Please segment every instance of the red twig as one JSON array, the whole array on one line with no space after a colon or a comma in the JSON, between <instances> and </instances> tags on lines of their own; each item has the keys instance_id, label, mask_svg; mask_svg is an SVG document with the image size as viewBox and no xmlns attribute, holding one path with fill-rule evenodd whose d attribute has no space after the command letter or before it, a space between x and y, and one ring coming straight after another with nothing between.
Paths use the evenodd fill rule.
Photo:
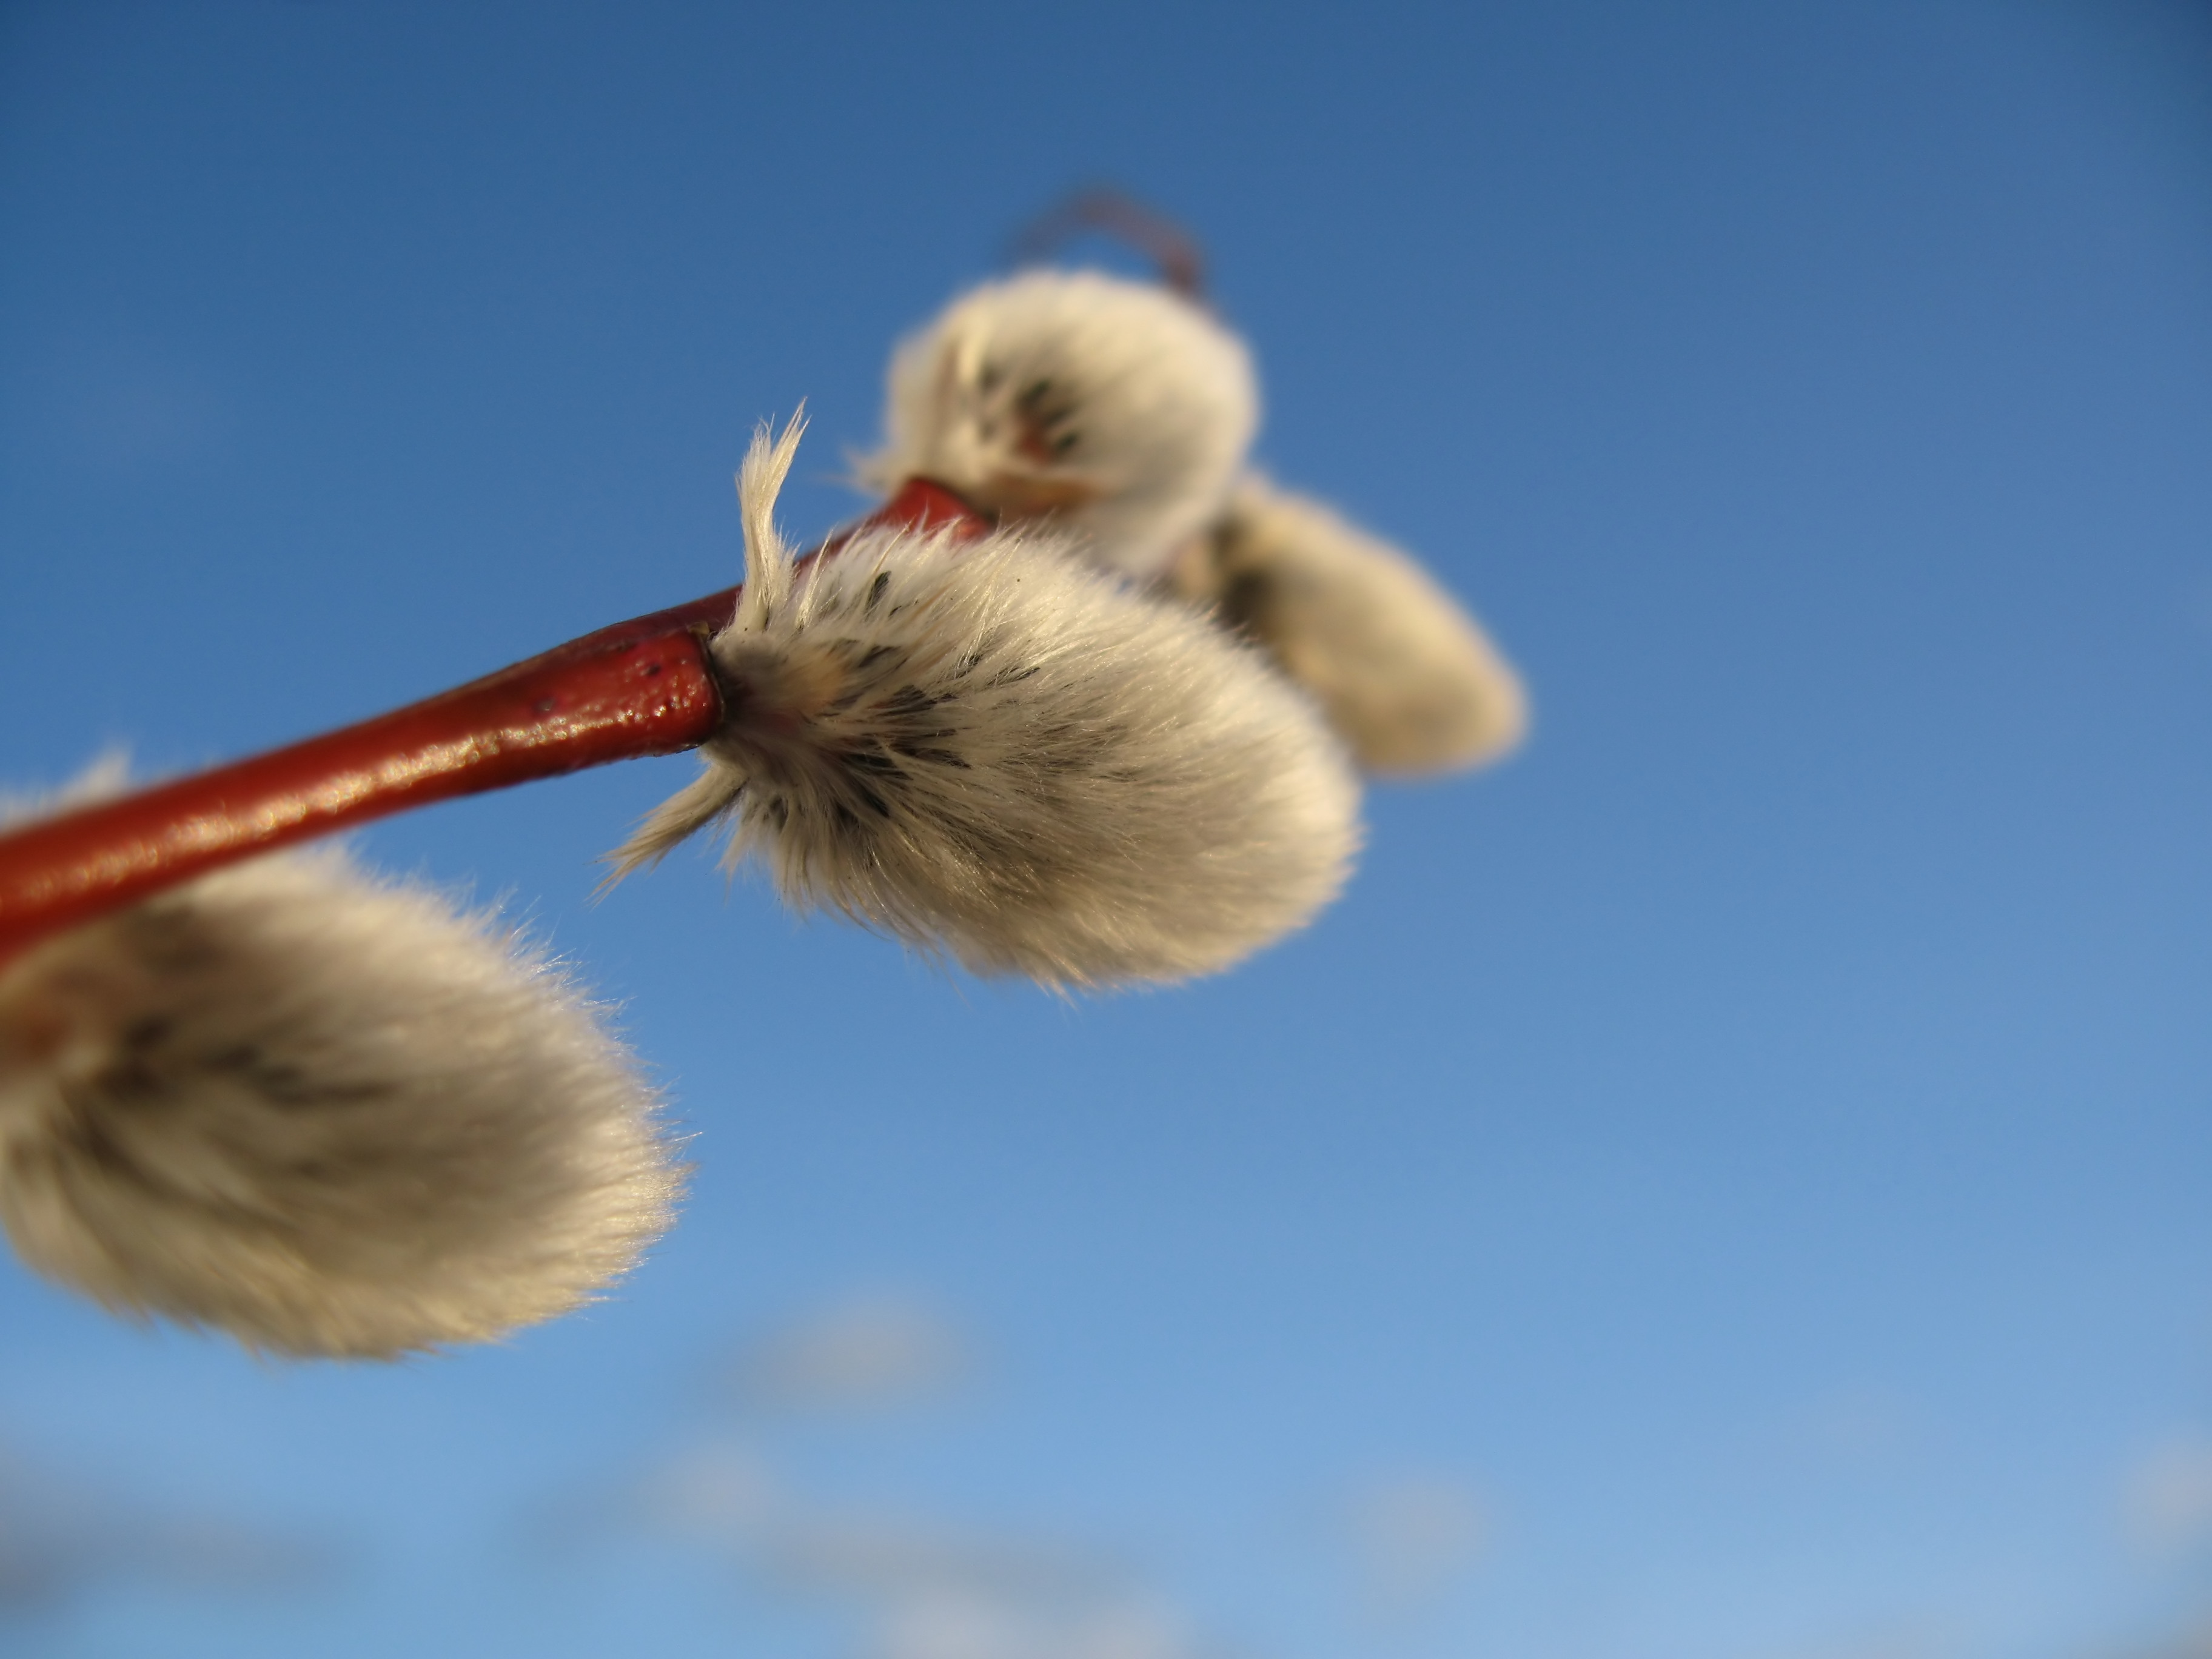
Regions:
<instances>
[{"instance_id":1,"label":"red twig","mask_svg":"<svg viewBox=\"0 0 2212 1659\"><path fill-rule=\"evenodd\" d=\"M1018 261L1047 258L1082 233L1092 230L1117 239L1153 261L1164 285L1202 306L1206 301L1204 252L1194 236L1181 224L1134 198L1109 186L1096 186L1074 192L1028 225L1012 246Z\"/></svg>"},{"instance_id":2,"label":"red twig","mask_svg":"<svg viewBox=\"0 0 2212 1659\"><path fill-rule=\"evenodd\" d=\"M621 760L696 748L723 723L723 692L704 646L732 617L738 588L599 630L465 685L356 725L0 836L0 962L48 936L243 858L422 805ZM865 526L951 524L966 537L982 534L987 523L949 489L915 479L866 521ZM854 533L848 531L817 551L833 551Z\"/></svg>"}]
</instances>

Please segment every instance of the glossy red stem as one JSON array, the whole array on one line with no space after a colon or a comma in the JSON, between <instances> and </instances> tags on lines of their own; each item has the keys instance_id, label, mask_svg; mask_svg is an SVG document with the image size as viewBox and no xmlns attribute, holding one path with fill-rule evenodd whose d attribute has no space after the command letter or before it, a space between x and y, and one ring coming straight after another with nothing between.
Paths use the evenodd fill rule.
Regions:
<instances>
[{"instance_id":1,"label":"glossy red stem","mask_svg":"<svg viewBox=\"0 0 2212 1659\"><path fill-rule=\"evenodd\" d=\"M724 696L705 645L734 615L736 587L597 631L460 687L364 722L0 836L0 962L47 937L233 861L412 808L621 760L697 747L721 727ZM949 526L969 538L983 533L988 524L948 489L915 479L861 525ZM854 532L847 531L817 550L831 552Z\"/></svg>"}]
</instances>

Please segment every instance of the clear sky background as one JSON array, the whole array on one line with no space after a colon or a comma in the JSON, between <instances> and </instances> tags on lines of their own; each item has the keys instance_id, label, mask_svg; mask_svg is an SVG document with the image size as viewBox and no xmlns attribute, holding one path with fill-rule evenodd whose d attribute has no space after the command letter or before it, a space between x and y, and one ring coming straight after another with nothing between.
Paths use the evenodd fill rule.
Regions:
<instances>
[{"instance_id":1,"label":"clear sky background","mask_svg":"<svg viewBox=\"0 0 2212 1659\"><path fill-rule=\"evenodd\" d=\"M0 775L51 782L118 741L154 769L229 757L422 696L580 632L733 580L741 546L729 477L754 422L807 400L815 422L783 517L802 536L850 514L839 450L872 439L885 354L1070 185L1113 180L1189 222L1266 378L1265 464L1414 548L1486 617L1534 687L1534 741L1492 774L1372 793L1370 848L1350 893L1310 931L1213 983L1076 1005L946 975L684 857L592 906L593 862L692 763L646 763L396 820L362 838L371 859L508 900L612 999L696 1137L696 1190L679 1231L615 1300L501 1348L389 1368L255 1364L221 1340L131 1328L0 1264L0 1650L45 1656L744 1655L772 1659L2172 1659L2212 1651L2212 32L2202 8L2118 4L983 5L15 3L0 27Z\"/></svg>"}]
</instances>

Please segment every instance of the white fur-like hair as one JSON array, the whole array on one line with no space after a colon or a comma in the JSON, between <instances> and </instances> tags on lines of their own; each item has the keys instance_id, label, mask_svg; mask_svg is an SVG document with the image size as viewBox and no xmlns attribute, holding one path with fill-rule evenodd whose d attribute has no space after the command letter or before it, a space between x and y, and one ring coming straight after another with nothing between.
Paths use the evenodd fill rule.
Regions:
<instances>
[{"instance_id":1,"label":"white fur-like hair","mask_svg":"<svg viewBox=\"0 0 2212 1659\"><path fill-rule=\"evenodd\" d=\"M726 728L706 746L706 772L651 816L614 859L620 871L656 860L686 836L718 819L730 826L729 862L757 854L794 908L833 909L985 975L1022 974L1054 987L1172 981L1219 969L1305 921L1340 889L1359 838L1358 783L1316 710L1259 656L1187 608L1085 565L1048 532L1000 531L965 544L952 536L876 528L797 571L771 520L774 501L799 439L795 422L774 446L761 433L740 473L747 578L734 623L711 647L729 696Z\"/></svg>"},{"instance_id":2,"label":"white fur-like hair","mask_svg":"<svg viewBox=\"0 0 2212 1659\"><path fill-rule=\"evenodd\" d=\"M543 956L421 886L371 879L337 848L263 857L205 877L46 942L0 969L0 1221L29 1266L118 1311L226 1329L252 1349L295 1356L390 1357L451 1343L483 1340L568 1310L625 1270L669 1224L680 1182L656 1123L656 1097L591 1008Z\"/></svg>"},{"instance_id":3,"label":"white fur-like hair","mask_svg":"<svg viewBox=\"0 0 2212 1659\"><path fill-rule=\"evenodd\" d=\"M1007 521L1046 520L1068 532L1089 559L1149 580L1221 509L1258 423L1258 391L1245 346L1193 302L1160 288L1089 271L1035 270L969 291L897 349L889 373L884 447L859 464L863 480L887 493L908 477L924 476L949 485Z\"/></svg>"},{"instance_id":4,"label":"white fur-like hair","mask_svg":"<svg viewBox=\"0 0 2212 1659\"><path fill-rule=\"evenodd\" d=\"M1516 745L1525 733L1528 707L1520 679L1474 618L1409 556L1360 530L1323 505L1248 475L1209 539L1178 562L1175 586L1188 598L1214 605L1222 621L1264 645L1289 675L1312 693L1361 764L1376 772L1409 775L1461 768L1494 759Z\"/></svg>"}]
</instances>

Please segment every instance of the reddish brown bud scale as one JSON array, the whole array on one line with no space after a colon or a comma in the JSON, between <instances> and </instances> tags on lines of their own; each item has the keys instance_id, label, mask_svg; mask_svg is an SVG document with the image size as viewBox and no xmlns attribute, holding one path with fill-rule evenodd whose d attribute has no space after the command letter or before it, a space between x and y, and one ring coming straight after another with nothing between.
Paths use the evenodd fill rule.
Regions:
<instances>
[{"instance_id":1,"label":"reddish brown bud scale","mask_svg":"<svg viewBox=\"0 0 2212 1659\"><path fill-rule=\"evenodd\" d=\"M29 825L0 838L0 961L44 939L230 862L416 807L621 760L692 749L714 734L723 720L722 694L705 651L706 641L730 622L738 590L732 588L596 632L459 688L384 715L199 775ZM866 523L951 527L965 538L981 534L988 526L948 489L915 479Z\"/></svg>"}]
</instances>

